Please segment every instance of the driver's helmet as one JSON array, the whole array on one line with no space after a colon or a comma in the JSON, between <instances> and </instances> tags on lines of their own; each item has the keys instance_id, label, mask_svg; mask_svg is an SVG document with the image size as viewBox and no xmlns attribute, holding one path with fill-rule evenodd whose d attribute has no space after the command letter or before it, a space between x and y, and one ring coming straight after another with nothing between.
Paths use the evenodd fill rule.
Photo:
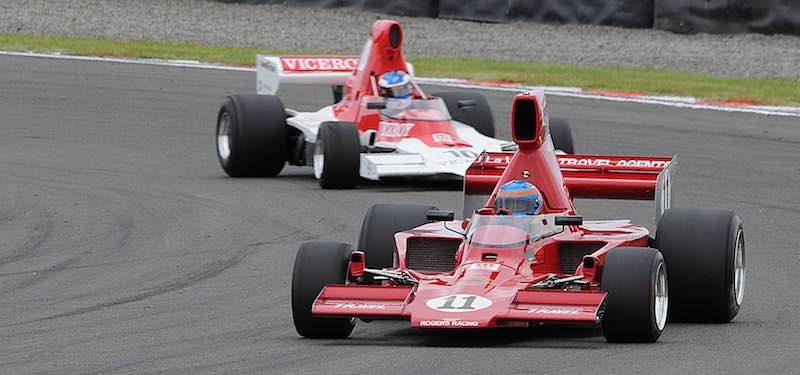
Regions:
<instances>
[{"instance_id":1,"label":"driver's helmet","mask_svg":"<svg viewBox=\"0 0 800 375\"><path fill-rule=\"evenodd\" d=\"M410 76L406 73L399 70L383 73L378 80L378 86L380 87L381 95L388 98L405 99L410 98L413 92L413 88Z\"/></svg>"},{"instance_id":2,"label":"driver's helmet","mask_svg":"<svg viewBox=\"0 0 800 375\"><path fill-rule=\"evenodd\" d=\"M532 184L528 182L519 180L514 180L504 184L499 190L495 202L495 210L505 209L510 211L515 215L537 215L541 213L543 208L543 204L540 191Z\"/></svg>"}]
</instances>

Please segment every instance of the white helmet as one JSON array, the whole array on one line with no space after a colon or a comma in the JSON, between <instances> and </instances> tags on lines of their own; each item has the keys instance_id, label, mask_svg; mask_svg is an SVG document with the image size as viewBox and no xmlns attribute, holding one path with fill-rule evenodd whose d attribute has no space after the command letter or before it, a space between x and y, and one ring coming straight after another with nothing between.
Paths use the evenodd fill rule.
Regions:
<instances>
[{"instance_id":1,"label":"white helmet","mask_svg":"<svg viewBox=\"0 0 800 375\"><path fill-rule=\"evenodd\" d=\"M413 94L413 87L411 83L411 79L409 75L402 71L398 70L396 71L392 71L382 74L379 79L378 84L384 96L391 98L399 98L403 99L408 98Z\"/></svg>"}]
</instances>

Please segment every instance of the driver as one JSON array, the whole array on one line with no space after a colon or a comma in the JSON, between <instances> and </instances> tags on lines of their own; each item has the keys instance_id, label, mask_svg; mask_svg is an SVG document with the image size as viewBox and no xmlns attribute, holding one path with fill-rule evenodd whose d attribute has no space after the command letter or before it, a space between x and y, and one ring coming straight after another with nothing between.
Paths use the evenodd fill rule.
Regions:
<instances>
[{"instance_id":1,"label":"driver","mask_svg":"<svg viewBox=\"0 0 800 375\"><path fill-rule=\"evenodd\" d=\"M495 201L495 207L499 214L503 209L510 211L514 216L531 215L537 215L542 212L543 206L541 194L537 188L532 184L528 182L519 180L513 180L506 183L500 188Z\"/></svg>"},{"instance_id":2,"label":"driver","mask_svg":"<svg viewBox=\"0 0 800 375\"><path fill-rule=\"evenodd\" d=\"M399 70L384 73L379 77L378 84L380 91L380 95L387 98L387 108L392 109L401 109L409 104L413 91L413 87L410 76L406 73Z\"/></svg>"},{"instance_id":3,"label":"driver","mask_svg":"<svg viewBox=\"0 0 800 375\"><path fill-rule=\"evenodd\" d=\"M532 184L528 182L519 180L513 180L502 185L498 193L495 202L495 208L498 214L504 214L509 212L515 216L536 215L540 215L543 209L543 205L540 191ZM533 247L526 246L525 252L525 256L531 266L534 264L536 257ZM532 226L532 221L527 224ZM528 232L532 229L528 227Z\"/></svg>"}]
</instances>

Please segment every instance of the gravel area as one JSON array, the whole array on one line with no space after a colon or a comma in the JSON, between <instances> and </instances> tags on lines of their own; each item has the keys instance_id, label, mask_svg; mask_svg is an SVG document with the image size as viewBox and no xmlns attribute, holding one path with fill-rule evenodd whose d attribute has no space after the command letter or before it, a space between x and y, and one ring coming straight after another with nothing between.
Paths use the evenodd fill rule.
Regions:
<instances>
[{"instance_id":1,"label":"gravel area","mask_svg":"<svg viewBox=\"0 0 800 375\"><path fill-rule=\"evenodd\" d=\"M800 80L800 37L750 34L726 35L680 35L660 31L577 25L546 25L530 23L487 24L473 22L389 16L403 22L407 33L406 55L414 56L468 57L526 62L609 66L665 68L721 76L756 77L786 77ZM387 16L353 9L311 9L271 5L251 5L225 4L208 0L79 0L63 1L41 0L3 0L0 4L0 31L42 35L73 35L125 39L146 39L260 47L285 50L328 51L356 54L372 21Z\"/></svg>"}]
</instances>

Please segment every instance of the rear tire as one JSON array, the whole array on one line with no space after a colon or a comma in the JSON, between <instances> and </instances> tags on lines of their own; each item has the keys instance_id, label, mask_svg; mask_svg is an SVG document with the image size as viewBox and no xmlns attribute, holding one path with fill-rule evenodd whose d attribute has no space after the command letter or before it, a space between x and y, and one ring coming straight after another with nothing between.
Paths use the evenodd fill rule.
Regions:
<instances>
[{"instance_id":1,"label":"rear tire","mask_svg":"<svg viewBox=\"0 0 800 375\"><path fill-rule=\"evenodd\" d=\"M316 318L312 316L311 307L322 289L327 284L346 284L350 254L353 250L351 246L344 243L328 241L313 241L302 244L295 258L291 292L292 304L292 312L295 328L299 335L308 338L347 338L354 328L355 322L353 318Z\"/></svg>"},{"instance_id":2,"label":"rear tire","mask_svg":"<svg viewBox=\"0 0 800 375\"><path fill-rule=\"evenodd\" d=\"M377 204L370 207L363 219L358 245L358 249L365 253L366 267L379 269L394 267L395 246L394 233L414 228L427 223L427 211L438 209L434 206L422 205L396 204Z\"/></svg>"},{"instance_id":3,"label":"rear tire","mask_svg":"<svg viewBox=\"0 0 800 375\"><path fill-rule=\"evenodd\" d=\"M669 271L670 289L672 293L670 311L670 319L675 321L694 322L725 323L730 322L738 313L743 299L745 276L745 255L744 236L741 219L732 211L719 209L669 209L661 216L656 235L656 246L662 253L667 263Z\"/></svg>"},{"instance_id":4,"label":"rear tire","mask_svg":"<svg viewBox=\"0 0 800 375\"><path fill-rule=\"evenodd\" d=\"M323 189L351 189L357 185L360 174L360 144L358 128L353 124L346 122L323 122L319 129L313 159L314 174Z\"/></svg>"},{"instance_id":5,"label":"rear tire","mask_svg":"<svg viewBox=\"0 0 800 375\"><path fill-rule=\"evenodd\" d=\"M609 342L656 342L666 326L669 300L666 266L663 257L655 248L613 248L604 259L601 289L608 292L605 309L601 323L604 335Z\"/></svg>"},{"instance_id":6,"label":"rear tire","mask_svg":"<svg viewBox=\"0 0 800 375\"><path fill-rule=\"evenodd\" d=\"M494 138L495 132L494 120L491 108L483 95L477 93L459 92L440 92L432 94L432 96L441 98L445 103L448 110L453 120L460 122L473 127L480 133L488 137ZM469 108L458 108L458 102L462 100L468 100L475 101L476 106Z\"/></svg>"},{"instance_id":7,"label":"rear tire","mask_svg":"<svg viewBox=\"0 0 800 375\"><path fill-rule=\"evenodd\" d=\"M549 122L551 138L555 149L560 150L568 154L574 154L575 150L573 138L570 124L566 120L558 118L550 118Z\"/></svg>"},{"instance_id":8,"label":"rear tire","mask_svg":"<svg viewBox=\"0 0 800 375\"><path fill-rule=\"evenodd\" d=\"M284 167L286 160L287 136L286 114L284 106L278 97L269 95L234 95L227 98L218 112L216 145L218 158L223 169L230 177L269 177L277 175Z\"/></svg>"}]
</instances>

